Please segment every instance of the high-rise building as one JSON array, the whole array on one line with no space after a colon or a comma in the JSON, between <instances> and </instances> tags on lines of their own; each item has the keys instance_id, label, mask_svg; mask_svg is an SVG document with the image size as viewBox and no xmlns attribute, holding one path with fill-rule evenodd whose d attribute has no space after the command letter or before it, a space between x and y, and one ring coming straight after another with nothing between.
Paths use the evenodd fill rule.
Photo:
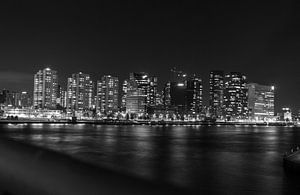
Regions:
<instances>
[{"instance_id":1,"label":"high-rise building","mask_svg":"<svg viewBox=\"0 0 300 195\"><path fill-rule=\"evenodd\" d=\"M110 114L118 111L118 106L119 106L118 102L119 86L119 81L117 77L115 77L108 75L106 75L102 77L100 81L97 81L97 96L96 101L97 101L96 105L97 111L99 111L104 114Z\"/></svg>"},{"instance_id":2,"label":"high-rise building","mask_svg":"<svg viewBox=\"0 0 300 195\"><path fill-rule=\"evenodd\" d=\"M57 95L58 89L58 80L57 71L53 70L49 68L44 68L46 69L40 70L34 75L34 83L33 102L33 106L37 108L45 108L52 109L56 108L57 99L58 93Z\"/></svg>"},{"instance_id":3,"label":"high-rise building","mask_svg":"<svg viewBox=\"0 0 300 195\"><path fill-rule=\"evenodd\" d=\"M87 110L91 108L92 108L93 94L93 83L89 75L81 72L74 74L72 74L72 77L68 78L67 87L67 98L66 105L67 109L72 110Z\"/></svg>"},{"instance_id":4,"label":"high-rise building","mask_svg":"<svg viewBox=\"0 0 300 195\"><path fill-rule=\"evenodd\" d=\"M128 80L124 80L123 84L122 85L122 89L121 104L121 110L124 111L126 110L126 101L128 90Z\"/></svg>"},{"instance_id":5,"label":"high-rise building","mask_svg":"<svg viewBox=\"0 0 300 195\"><path fill-rule=\"evenodd\" d=\"M167 82L164 88L163 93L163 104L165 107L165 109L172 109L176 111L177 113L182 114L186 113L193 114L199 114L202 108L202 101L203 93L202 84L202 80L194 76L193 77L189 77L185 74L183 74L181 70L176 72L172 71L176 78L174 79L178 81L175 81Z\"/></svg>"},{"instance_id":6,"label":"high-rise building","mask_svg":"<svg viewBox=\"0 0 300 195\"><path fill-rule=\"evenodd\" d=\"M22 93L21 91L20 104L21 102L20 106L24 108L29 107L32 105L32 101L31 97L29 93L25 91L23 91Z\"/></svg>"},{"instance_id":7,"label":"high-rise building","mask_svg":"<svg viewBox=\"0 0 300 195\"><path fill-rule=\"evenodd\" d=\"M186 96L186 87L187 89L186 83L187 85L186 81L182 82L171 82L170 85L170 100L171 106L184 107L186 103L185 94Z\"/></svg>"},{"instance_id":8,"label":"high-rise building","mask_svg":"<svg viewBox=\"0 0 300 195\"><path fill-rule=\"evenodd\" d=\"M60 102L62 107L65 108L67 108L67 99L68 95L67 91L63 90L61 90Z\"/></svg>"},{"instance_id":9,"label":"high-rise building","mask_svg":"<svg viewBox=\"0 0 300 195\"><path fill-rule=\"evenodd\" d=\"M224 116L225 116L227 120L244 119L248 118L248 93L246 83L246 76L238 72L232 72L230 73L225 75L224 94Z\"/></svg>"},{"instance_id":10,"label":"high-rise building","mask_svg":"<svg viewBox=\"0 0 300 195\"><path fill-rule=\"evenodd\" d=\"M202 106L203 89L202 88L202 80L196 77L192 77L192 78L187 79L186 83L185 100L186 109L188 113L193 114L198 114L201 112Z\"/></svg>"},{"instance_id":11,"label":"high-rise building","mask_svg":"<svg viewBox=\"0 0 300 195\"><path fill-rule=\"evenodd\" d=\"M260 84L253 83L249 83L251 84L247 84L248 92L248 107L251 118L258 120L264 120L269 119L274 117L274 86L258 85Z\"/></svg>"},{"instance_id":12,"label":"high-rise building","mask_svg":"<svg viewBox=\"0 0 300 195\"><path fill-rule=\"evenodd\" d=\"M134 80L130 80L128 84L127 94L126 101L126 113L132 114L141 115L145 114L146 110L146 96L145 91L144 89L139 87L137 82Z\"/></svg>"},{"instance_id":13,"label":"high-rise building","mask_svg":"<svg viewBox=\"0 0 300 195\"><path fill-rule=\"evenodd\" d=\"M145 103L146 106L154 106L158 103L156 102L157 90L157 77L150 77L147 73L143 72L138 72L140 73L133 72L135 73L130 73L130 81L135 82L137 86L137 89L141 90L144 95L146 96Z\"/></svg>"},{"instance_id":14,"label":"high-rise building","mask_svg":"<svg viewBox=\"0 0 300 195\"><path fill-rule=\"evenodd\" d=\"M224 72L222 71L212 71L210 72L209 81L209 105L211 116L214 118L222 118L223 99L224 83Z\"/></svg>"},{"instance_id":15,"label":"high-rise building","mask_svg":"<svg viewBox=\"0 0 300 195\"><path fill-rule=\"evenodd\" d=\"M157 94L158 96L157 89L157 77L149 77L149 86L147 92L147 105L150 106L156 106L158 104L157 99Z\"/></svg>"},{"instance_id":16,"label":"high-rise building","mask_svg":"<svg viewBox=\"0 0 300 195\"><path fill-rule=\"evenodd\" d=\"M170 95L171 91L171 82L167 82L164 87L162 95L162 98L163 104L165 108L171 105L171 93Z\"/></svg>"},{"instance_id":17,"label":"high-rise building","mask_svg":"<svg viewBox=\"0 0 300 195\"><path fill-rule=\"evenodd\" d=\"M7 90L5 90L4 89L3 94L5 94L5 100L4 105L7 106L13 107L16 108L20 108L21 106L21 93Z\"/></svg>"}]
</instances>

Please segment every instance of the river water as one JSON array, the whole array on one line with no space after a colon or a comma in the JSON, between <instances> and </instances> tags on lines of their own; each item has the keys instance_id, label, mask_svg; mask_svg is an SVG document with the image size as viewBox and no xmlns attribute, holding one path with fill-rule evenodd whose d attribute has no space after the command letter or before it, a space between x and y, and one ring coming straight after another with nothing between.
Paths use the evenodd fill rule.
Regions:
<instances>
[{"instance_id":1,"label":"river water","mask_svg":"<svg viewBox=\"0 0 300 195\"><path fill-rule=\"evenodd\" d=\"M167 182L180 186L206 193L233 194L283 194L300 193L300 187L296 178L285 175L282 165L282 154L300 143L300 128L290 127L275 127L213 126L138 126L89 125L71 124L66 125L58 124L9 124L0 126L1 135L65 153L88 162L148 179Z\"/></svg>"}]
</instances>

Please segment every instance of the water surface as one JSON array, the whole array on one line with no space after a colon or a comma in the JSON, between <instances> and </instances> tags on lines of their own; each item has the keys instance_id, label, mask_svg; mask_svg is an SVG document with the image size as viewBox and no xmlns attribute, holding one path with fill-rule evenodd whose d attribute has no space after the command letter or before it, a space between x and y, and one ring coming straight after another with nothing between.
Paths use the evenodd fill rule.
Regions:
<instances>
[{"instance_id":1,"label":"water surface","mask_svg":"<svg viewBox=\"0 0 300 195\"><path fill-rule=\"evenodd\" d=\"M300 193L300 189L297 185L297 179L286 176L282 167L282 154L294 146L300 143L300 128L282 127L262 127L224 126L220 127L212 126L124 126L86 125L31 124L11 124L0 126L2 131L1 135L69 154L75 157L98 165L125 172L149 179L169 182L201 192L240 194L281 194Z\"/></svg>"}]
</instances>

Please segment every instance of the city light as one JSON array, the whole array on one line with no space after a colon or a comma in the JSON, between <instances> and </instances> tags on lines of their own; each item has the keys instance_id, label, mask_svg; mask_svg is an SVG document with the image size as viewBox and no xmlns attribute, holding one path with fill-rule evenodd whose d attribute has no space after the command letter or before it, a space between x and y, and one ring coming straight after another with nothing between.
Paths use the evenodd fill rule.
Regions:
<instances>
[{"instance_id":1,"label":"city light","mask_svg":"<svg viewBox=\"0 0 300 195\"><path fill-rule=\"evenodd\" d=\"M165 85L162 92L158 91L157 77L151 76L144 72L134 72L129 74L129 79L125 79L122 85L120 85L118 77L107 75L102 76L94 85L90 75L80 72L72 74L67 80L67 84L66 88L59 86L57 71L47 68L38 71L34 76L34 83L33 98L29 92L24 91L17 93L13 93L3 92L4 95L9 97L3 106L3 112L2 117L10 118L15 117L35 119L45 119L53 121L58 120L67 120L75 117L78 120L106 120L110 119L119 120L157 120L157 119L169 121L221 121L226 122L233 121L254 121L259 122L279 120L284 120L283 118L293 119L289 109L283 109L282 117L278 117L274 116L275 95L274 93L275 87L246 82L246 76L239 72L233 72L226 74L222 71L211 71L209 74L209 105L203 105L203 90L202 79L198 77L185 74L181 71L177 70L173 81L168 81ZM119 92L119 86L121 86L123 92ZM15 108L21 108L25 110L19 111ZM121 100L120 106L119 99Z\"/></svg>"}]
</instances>

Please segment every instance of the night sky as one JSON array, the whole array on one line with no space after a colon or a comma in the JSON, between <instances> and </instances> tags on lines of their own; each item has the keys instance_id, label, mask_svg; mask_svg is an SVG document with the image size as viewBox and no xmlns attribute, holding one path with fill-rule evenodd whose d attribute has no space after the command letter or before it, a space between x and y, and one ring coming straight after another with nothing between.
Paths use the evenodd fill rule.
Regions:
<instances>
[{"instance_id":1,"label":"night sky","mask_svg":"<svg viewBox=\"0 0 300 195\"><path fill-rule=\"evenodd\" d=\"M290 106L294 109L300 109L300 95L299 91L300 77L300 31L299 24L300 18L299 5L292 1L245 1L210 1L202 4L185 1L127 1L104 1L75 3L71 1L37 1L33 2L27 1L20 2L16 1L1 2L0 9L0 88L5 88L13 90L33 90L33 74L40 69L50 65L59 72L60 82L64 88L67 77L76 72L81 71L91 74L94 80L105 74L109 74L120 77L121 82L129 76L129 72L136 71L143 71L158 76L160 86L170 78L170 68L175 66L190 74L195 73L204 80L205 97L207 97L209 71L219 69L227 71L240 71L248 75L248 81L263 84L271 84L276 86L277 90L276 104L277 110L282 106Z\"/></svg>"}]
</instances>

